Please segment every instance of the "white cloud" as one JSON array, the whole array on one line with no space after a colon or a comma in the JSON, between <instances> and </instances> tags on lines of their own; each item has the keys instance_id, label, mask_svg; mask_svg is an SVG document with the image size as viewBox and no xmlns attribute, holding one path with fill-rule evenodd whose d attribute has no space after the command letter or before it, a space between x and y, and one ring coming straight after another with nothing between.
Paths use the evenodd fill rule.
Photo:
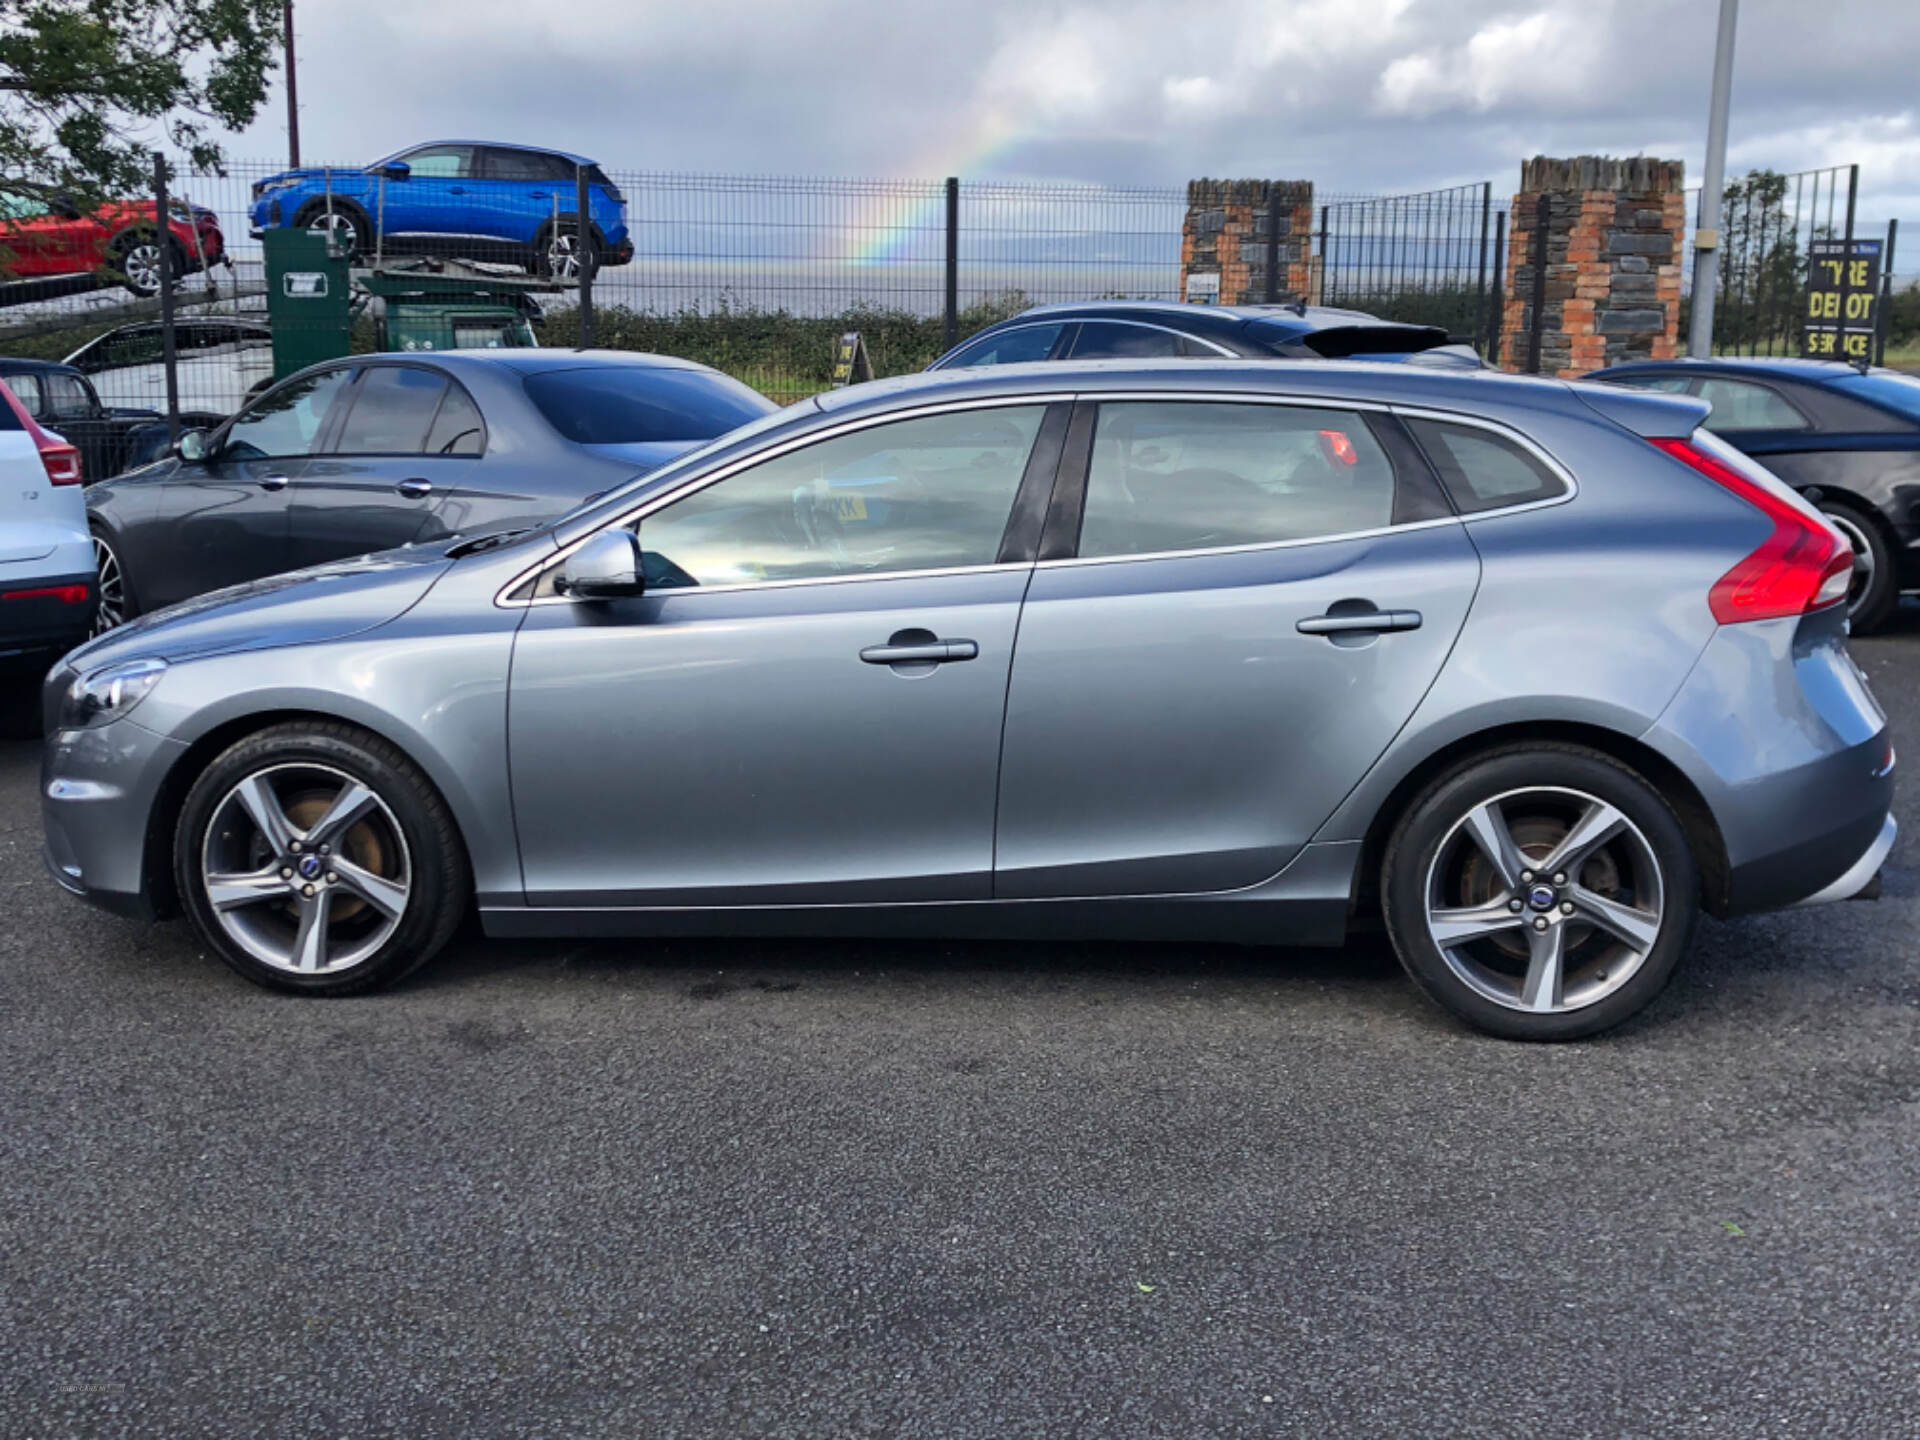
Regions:
<instances>
[{"instance_id":1,"label":"white cloud","mask_svg":"<svg viewBox=\"0 0 1920 1440\"><path fill-rule=\"evenodd\" d=\"M1609 7L1603 0L1590 0L1576 11L1560 5L1517 18L1496 18L1474 32L1464 44L1402 56L1385 66L1375 93L1376 103L1387 114L1423 118L1444 110L1462 108L1484 113L1513 98L1571 97L1594 78L1594 70L1582 67L1605 57L1595 53Z\"/></svg>"}]
</instances>

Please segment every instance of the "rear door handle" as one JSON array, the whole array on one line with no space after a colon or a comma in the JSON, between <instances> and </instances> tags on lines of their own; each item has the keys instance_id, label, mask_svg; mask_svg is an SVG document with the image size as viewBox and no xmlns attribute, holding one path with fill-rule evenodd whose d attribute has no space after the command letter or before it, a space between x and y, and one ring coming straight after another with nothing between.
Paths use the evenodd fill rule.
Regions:
<instances>
[{"instance_id":1,"label":"rear door handle","mask_svg":"<svg viewBox=\"0 0 1920 1440\"><path fill-rule=\"evenodd\" d=\"M420 478L410 478L397 483L395 489L401 495L410 499L424 498L431 493L433 487L430 481Z\"/></svg>"},{"instance_id":2,"label":"rear door handle","mask_svg":"<svg viewBox=\"0 0 1920 1440\"><path fill-rule=\"evenodd\" d=\"M860 659L868 664L883 665L956 662L976 659L979 652L977 643L971 640L936 640L928 642L875 645L864 648L859 653Z\"/></svg>"},{"instance_id":3,"label":"rear door handle","mask_svg":"<svg viewBox=\"0 0 1920 1440\"><path fill-rule=\"evenodd\" d=\"M1349 633L1372 633L1420 629L1423 618L1420 612L1412 610L1376 611L1322 615L1299 620L1296 625L1297 632L1312 635L1331 635Z\"/></svg>"},{"instance_id":4,"label":"rear door handle","mask_svg":"<svg viewBox=\"0 0 1920 1440\"><path fill-rule=\"evenodd\" d=\"M448 193L457 195L466 193L465 187L458 186L449 187Z\"/></svg>"},{"instance_id":5,"label":"rear door handle","mask_svg":"<svg viewBox=\"0 0 1920 1440\"><path fill-rule=\"evenodd\" d=\"M261 489L271 492L283 491L289 484L289 476L279 473L271 473L258 477L258 483Z\"/></svg>"},{"instance_id":6,"label":"rear door handle","mask_svg":"<svg viewBox=\"0 0 1920 1440\"><path fill-rule=\"evenodd\" d=\"M529 192L529 198L544 200L552 198L551 193L543 191Z\"/></svg>"}]
</instances>

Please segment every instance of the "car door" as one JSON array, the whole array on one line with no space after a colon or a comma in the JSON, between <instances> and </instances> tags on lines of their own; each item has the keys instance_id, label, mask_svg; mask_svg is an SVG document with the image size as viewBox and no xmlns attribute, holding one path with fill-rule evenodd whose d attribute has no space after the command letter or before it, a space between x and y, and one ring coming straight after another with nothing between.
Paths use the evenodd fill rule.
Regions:
<instances>
[{"instance_id":1,"label":"car door","mask_svg":"<svg viewBox=\"0 0 1920 1440\"><path fill-rule=\"evenodd\" d=\"M477 411L464 391L437 370L420 365L386 364L364 367L342 401L344 414L323 454L314 456L293 488L288 541L292 568L398 547L420 536L437 506L466 483L477 456L469 444L470 424L451 429L454 415ZM449 421L441 437L433 436L444 408Z\"/></svg>"},{"instance_id":2,"label":"car door","mask_svg":"<svg viewBox=\"0 0 1920 1440\"><path fill-rule=\"evenodd\" d=\"M72 273L84 267L73 259L69 230L77 221L55 214L44 198L0 191L0 248L5 251L4 279L18 279Z\"/></svg>"},{"instance_id":3,"label":"car door","mask_svg":"<svg viewBox=\"0 0 1920 1440\"><path fill-rule=\"evenodd\" d=\"M539 591L515 640L509 711L510 770L527 897L530 905L720 905L982 899L990 892L1000 730L1016 625L1067 408L1029 402L962 405L931 414L859 424L828 437L788 443L663 500L637 527L650 589L637 599L571 602Z\"/></svg>"},{"instance_id":4,"label":"car door","mask_svg":"<svg viewBox=\"0 0 1920 1440\"><path fill-rule=\"evenodd\" d=\"M1298 852L1375 761L1430 687L1463 621L1478 582L1479 559L1431 474L1392 415L1342 406L1198 399L1109 401L1077 407L1063 469L1025 608L1009 691L996 839L995 897L1186 893L1243 888L1273 876Z\"/></svg>"},{"instance_id":5,"label":"car door","mask_svg":"<svg viewBox=\"0 0 1920 1440\"><path fill-rule=\"evenodd\" d=\"M376 210L384 205L384 233L408 248L461 251L460 240L473 234L472 196L474 147L469 145L430 145L397 157L409 167L406 179L384 181L384 199L376 201ZM376 195L381 183L376 179Z\"/></svg>"},{"instance_id":6,"label":"car door","mask_svg":"<svg viewBox=\"0 0 1920 1440\"><path fill-rule=\"evenodd\" d=\"M208 460L181 463L176 473L158 484L160 499L128 568L138 575L139 601L145 609L293 568L288 543L289 494L325 437L336 402L352 376L350 366L302 372L266 392L212 437Z\"/></svg>"},{"instance_id":7,"label":"car door","mask_svg":"<svg viewBox=\"0 0 1920 1440\"><path fill-rule=\"evenodd\" d=\"M577 208L577 183L570 164L550 153L503 147L483 147L479 156L480 178L476 188L478 231L516 249L511 255L504 249L494 258L519 261L518 247L531 243L538 232L561 214L573 214Z\"/></svg>"}]
</instances>

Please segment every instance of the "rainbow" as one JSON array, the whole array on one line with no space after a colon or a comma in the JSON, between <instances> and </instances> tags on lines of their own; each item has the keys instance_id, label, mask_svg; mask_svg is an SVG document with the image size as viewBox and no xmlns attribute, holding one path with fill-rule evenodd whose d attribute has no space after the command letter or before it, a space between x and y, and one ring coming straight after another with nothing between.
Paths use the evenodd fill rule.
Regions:
<instances>
[{"instance_id":1,"label":"rainbow","mask_svg":"<svg viewBox=\"0 0 1920 1440\"><path fill-rule=\"evenodd\" d=\"M858 195L849 220L824 232L822 254L849 257L854 265L880 264L910 257L914 238L942 231L944 224L944 194L940 190L903 196L876 186L872 193ZM965 176L987 170L1025 137L1011 115L1002 107L986 105L951 127L920 152L903 172L910 175Z\"/></svg>"}]
</instances>

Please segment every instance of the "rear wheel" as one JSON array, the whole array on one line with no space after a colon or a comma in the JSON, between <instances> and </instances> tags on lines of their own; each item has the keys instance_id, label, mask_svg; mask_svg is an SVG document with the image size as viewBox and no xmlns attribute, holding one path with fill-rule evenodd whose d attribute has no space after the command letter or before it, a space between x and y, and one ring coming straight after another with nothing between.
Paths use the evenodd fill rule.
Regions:
<instances>
[{"instance_id":1,"label":"rear wheel","mask_svg":"<svg viewBox=\"0 0 1920 1440\"><path fill-rule=\"evenodd\" d=\"M161 243L155 234L136 232L126 233L116 241L110 251L113 268L118 273L122 286L137 297L148 298L160 295L162 258ZM177 284L184 275L184 254L177 243L170 239L165 242L173 280Z\"/></svg>"},{"instance_id":2,"label":"rear wheel","mask_svg":"<svg viewBox=\"0 0 1920 1440\"><path fill-rule=\"evenodd\" d=\"M533 270L538 274L551 280L577 281L584 258L577 223L573 216L562 216L559 220L544 226L536 242ZM597 272L597 261L593 268Z\"/></svg>"},{"instance_id":3,"label":"rear wheel","mask_svg":"<svg viewBox=\"0 0 1920 1440\"><path fill-rule=\"evenodd\" d=\"M89 637L97 636L122 624L136 615L121 561L112 544L102 532L96 529L91 532L95 562L98 598Z\"/></svg>"},{"instance_id":4,"label":"rear wheel","mask_svg":"<svg viewBox=\"0 0 1920 1440\"><path fill-rule=\"evenodd\" d=\"M1867 633L1884 623L1899 599L1898 580L1895 555L1880 525L1856 507L1825 498L1820 505L1823 514L1848 540L1854 551L1854 570L1847 597L1849 622L1854 633Z\"/></svg>"},{"instance_id":5,"label":"rear wheel","mask_svg":"<svg viewBox=\"0 0 1920 1440\"><path fill-rule=\"evenodd\" d=\"M432 957L448 941L467 907L470 882L451 816L431 784L395 747L354 726L314 720L277 725L240 741L216 758L189 791L175 834L175 867L178 889L199 932L237 972L269 988L316 995L348 995L392 983Z\"/></svg>"},{"instance_id":6,"label":"rear wheel","mask_svg":"<svg viewBox=\"0 0 1920 1440\"><path fill-rule=\"evenodd\" d=\"M1462 765L1427 788L1411 805L1394 832L1383 863L1382 885L1388 929L1400 959L1414 980L1444 1007L1483 1030L1510 1038L1557 1041L1591 1035L1618 1025L1650 1003L1667 984L1689 940L1698 909L1698 873L1683 830L1670 808L1642 777L1613 758L1579 747L1538 743L1500 751Z\"/></svg>"}]
</instances>

